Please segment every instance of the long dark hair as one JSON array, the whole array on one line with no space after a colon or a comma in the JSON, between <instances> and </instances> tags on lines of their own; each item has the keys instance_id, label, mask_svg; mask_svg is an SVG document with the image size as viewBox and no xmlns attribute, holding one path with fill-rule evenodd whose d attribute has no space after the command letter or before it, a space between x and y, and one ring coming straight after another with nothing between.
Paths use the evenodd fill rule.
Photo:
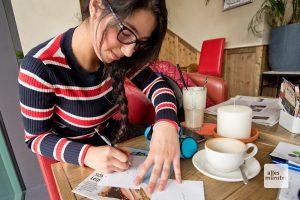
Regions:
<instances>
[{"instance_id":1,"label":"long dark hair","mask_svg":"<svg viewBox=\"0 0 300 200\"><path fill-rule=\"evenodd\" d=\"M116 96L116 103L119 104L121 116L120 126L116 140L118 141L125 133L128 121L128 114L127 99L125 95L124 82L126 72L129 68L134 67L141 67L145 65L149 62L157 59L167 28L167 17L168 15L166 7L165 0L107 0L102 0L102 4L104 8L100 17L100 20L109 14L111 14L107 2L108 1L112 7L114 11L121 21L122 21L127 17L133 14L133 12L139 9L144 9L152 11L156 17L157 21L157 26L150 36L149 41L152 47L143 51L135 51L131 57L124 57L119 60L106 65L106 74L110 76L112 80L112 84L114 96ZM83 20L87 19L90 15L89 10L89 1L91 0L86 0L83 11ZM102 42L108 27L104 31L100 46Z\"/></svg>"}]
</instances>

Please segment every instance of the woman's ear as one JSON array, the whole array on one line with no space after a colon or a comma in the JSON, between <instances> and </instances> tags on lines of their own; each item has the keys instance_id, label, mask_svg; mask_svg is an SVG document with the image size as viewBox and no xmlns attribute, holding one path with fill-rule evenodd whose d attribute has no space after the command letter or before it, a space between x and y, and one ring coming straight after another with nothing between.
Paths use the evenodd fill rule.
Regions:
<instances>
[{"instance_id":1,"label":"woman's ear","mask_svg":"<svg viewBox=\"0 0 300 200\"><path fill-rule=\"evenodd\" d=\"M90 0L89 5L89 9L91 18L98 18L96 17L100 16L100 12L101 2L100 0Z\"/></svg>"}]
</instances>

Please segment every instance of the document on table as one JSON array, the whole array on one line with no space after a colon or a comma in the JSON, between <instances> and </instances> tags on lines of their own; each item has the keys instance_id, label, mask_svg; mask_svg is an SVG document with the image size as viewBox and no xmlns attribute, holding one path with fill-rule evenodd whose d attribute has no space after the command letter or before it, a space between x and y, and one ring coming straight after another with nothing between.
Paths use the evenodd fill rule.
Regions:
<instances>
[{"instance_id":1,"label":"document on table","mask_svg":"<svg viewBox=\"0 0 300 200\"><path fill-rule=\"evenodd\" d=\"M289 182L289 186L288 188L284 188L280 189L277 198L279 200L296 200L300 199L300 183L299 181L300 177L300 173L295 171L289 170L289 174L288 176Z\"/></svg>"},{"instance_id":2,"label":"document on table","mask_svg":"<svg viewBox=\"0 0 300 200\"><path fill-rule=\"evenodd\" d=\"M279 142L279 143L270 155L275 157L283 159L287 161L291 161L298 164L299 166L300 162L300 146L298 145L283 142Z\"/></svg>"},{"instance_id":3,"label":"document on table","mask_svg":"<svg viewBox=\"0 0 300 200\"><path fill-rule=\"evenodd\" d=\"M133 182L138 172L138 169L142 164L146 158L146 156L130 156L130 160L132 165L129 170L122 172L118 172L109 174L105 174L98 172L94 172L88 177L79 184L73 191L75 193L87 197L91 199L99 200L110 199L121 199L125 197L129 199L138 199L145 200L151 199L146 195L145 190L147 186L147 180L145 181L139 186L134 185ZM177 184L175 180L169 179L166 187L164 191L160 192L156 190L152 195L151 198L153 200L171 199L174 200L203 200L204 196L203 181L183 181L182 184ZM149 178L150 172L148 176L145 176Z\"/></svg>"},{"instance_id":4,"label":"document on table","mask_svg":"<svg viewBox=\"0 0 300 200\"><path fill-rule=\"evenodd\" d=\"M204 195L204 191L203 182L201 181L194 181L186 180L182 181L182 184L178 184L175 180L169 179L167 185L164 190L165 191L160 192L156 190L155 191L151 196L151 200L165 200L169 199L176 200L195 200L195 199L199 200L203 200L205 199ZM143 189L146 186L142 184Z\"/></svg>"},{"instance_id":5,"label":"document on table","mask_svg":"<svg viewBox=\"0 0 300 200\"><path fill-rule=\"evenodd\" d=\"M139 189L140 187L139 185L137 186L133 183L135 178L136 177L138 173L138 169L142 164L144 161L146 157L144 156L130 156L131 167L127 170L123 172L118 172L107 174L103 174L103 176L99 182L98 181L98 185L103 186L109 186L134 189Z\"/></svg>"}]
</instances>

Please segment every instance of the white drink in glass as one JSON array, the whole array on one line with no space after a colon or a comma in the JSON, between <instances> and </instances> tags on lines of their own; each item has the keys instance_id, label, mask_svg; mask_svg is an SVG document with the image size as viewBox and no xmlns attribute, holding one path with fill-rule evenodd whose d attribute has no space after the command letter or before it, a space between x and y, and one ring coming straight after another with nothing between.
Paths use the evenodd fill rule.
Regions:
<instances>
[{"instance_id":1,"label":"white drink in glass","mask_svg":"<svg viewBox=\"0 0 300 200\"><path fill-rule=\"evenodd\" d=\"M202 87L189 87L186 89L185 87L183 90L183 104L185 115L185 119L186 127L194 129L200 129L203 123L205 107L206 103L206 97L207 89Z\"/></svg>"}]
</instances>

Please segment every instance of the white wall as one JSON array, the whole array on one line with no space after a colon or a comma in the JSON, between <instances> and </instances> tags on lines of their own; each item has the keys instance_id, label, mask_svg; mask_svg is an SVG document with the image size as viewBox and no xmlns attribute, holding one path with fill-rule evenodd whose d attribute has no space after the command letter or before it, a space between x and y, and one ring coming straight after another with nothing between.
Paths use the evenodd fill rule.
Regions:
<instances>
[{"instance_id":1,"label":"white wall","mask_svg":"<svg viewBox=\"0 0 300 200\"><path fill-rule=\"evenodd\" d=\"M252 3L229 10L225 11L222 10L223 6L223 0L211 0L207 6L205 4L205 0L166 0L169 13L169 29L171 30L197 49L200 49L203 40L219 37L226 37L226 44L225 48L232 48L267 44L267 33L264 38L256 37L249 33L248 32L248 24L253 16L259 8L263 0L254 0ZM268 32L264 25L261 26Z\"/></svg>"},{"instance_id":2,"label":"white wall","mask_svg":"<svg viewBox=\"0 0 300 200\"><path fill-rule=\"evenodd\" d=\"M80 23L80 7L79 0L16 0L12 0L12 5L20 38L21 43L23 51L26 54L30 49L34 47L38 44L43 42L51 38L56 35L65 31L69 28L76 26Z\"/></svg>"}]
</instances>

